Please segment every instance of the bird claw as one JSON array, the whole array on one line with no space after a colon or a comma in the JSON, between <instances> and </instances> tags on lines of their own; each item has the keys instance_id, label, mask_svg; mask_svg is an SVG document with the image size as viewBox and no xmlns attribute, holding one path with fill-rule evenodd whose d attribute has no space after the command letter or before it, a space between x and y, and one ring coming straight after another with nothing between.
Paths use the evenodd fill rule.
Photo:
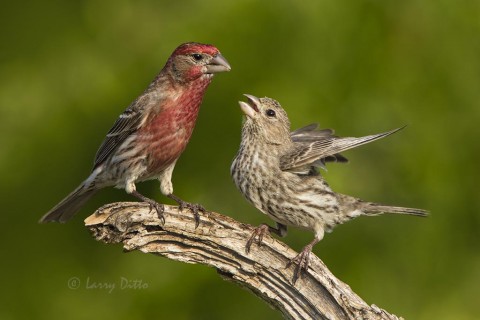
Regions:
<instances>
[{"instance_id":1,"label":"bird claw","mask_svg":"<svg viewBox=\"0 0 480 320\"><path fill-rule=\"evenodd\" d=\"M194 216L195 224L195 229L199 227L200 221L200 216L199 211L200 211L204 213L208 211L201 205L196 203L191 203L184 201L177 197L172 194L168 196L179 204L179 210L182 211L186 208L190 209Z\"/></svg>"},{"instance_id":2,"label":"bird claw","mask_svg":"<svg viewBox=\"0 0 480 320\"><path fill-rule=\"evenodd\" d=\"M194 203L191 203L185 202L184 201L180 203L180 211L184 211L182 210L186 208L190 209L194 216L195 224L195 229L199 226L200 222L200 216L199 211L203 212L204 214L206 211L206 210L202 205Z\"/></svg>"},{"instance_id":3,"label":"bird claw","mask_svg":"<svg viewBox=\"0 0 480 320\"><path fill-rule=\"evenodd\" d=\"M154 209L157 213L157 215L160 220L162 224L165 224L165 220L164 216L165 206L151 199L144 196L135 190L132 193L133 195L149 205L150 211L151 213Z\"/></svg>"},{"instance_id":4,"label":"bird claw","mask_svg":"<svg viewBox=\"0 0 480 320\"><path fill-rule=\"evenodd\" d=\"M255 228L246 244L245 251L249 255L251 246L255 240L256 238L258 246L261 246L265 234L270 234L269 226L265 224L261 224L261 225Z\"/></svg>"},{"instance_id":5,"label":"bird claw","mask_svg":"<svg viewBox=\"0 0 480 320\"><path fill-rule=\"evenodd\" d=\"M161 224L165 224L165 219L164 215L165 207L164 205L157 202L153 200L149 200L151 201L146 201L149 205L150 212L152 212L154 209L157 213L157 216L161 222Z\"/></svg>"},{"instance_id":6,"label":"bird claw","mask_svg":"<svg viewBox=\"0 0 480 320\"><path fill-rule=\"evenodd\" d=\"M296 264L296 265L292 281L294 285L299 278L299 277L303 277L306 272L307 272L309 265L311 249L311 247L307 246L299 253L299 254L290 260L287 264L287 268L291 266L292 264Z\"/></svg>"}]
</instances>

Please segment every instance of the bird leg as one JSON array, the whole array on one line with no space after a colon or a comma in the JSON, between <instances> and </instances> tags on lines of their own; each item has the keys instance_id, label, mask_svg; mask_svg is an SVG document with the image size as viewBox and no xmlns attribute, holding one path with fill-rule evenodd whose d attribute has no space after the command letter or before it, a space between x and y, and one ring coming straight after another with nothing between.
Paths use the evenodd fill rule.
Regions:
<instances>
[{"instance_id":1,"label":"bird leg","mask_svg":"<svg viewBox=\"0 0 480 320\"><path fill-rule=\"evenodd\" d=\"M179 204L180 211L181 211L185 208L187 208L191 210L194 216L195 223L195 227L196 229L199 225L200 221L200 217L199 212L200 211L204 213L206 212L206 210L202 205L194 203L191 203L184 201L178 197L173 194L170 194L166 196L168 197L175 201Z\"/></svg>"},{"instance_id":2,"label":"bird leg","mask_svg":"<svg viewBox=\"0 0 480 320\"><path fill-rule=\"evenodd\" d=\"M255 240L256 238L258 246L261 246L265 234L270 234L268 233L272 232L282 237L286 236L287 230L287 226L279 223L277 223L275 228L270 226L266 224L262 224L255 228L251 236L247 242L245 249L245 253L246 251L247 255L250 251L251 246Z\"/></svg>"},{"instance_id":3,"label":"bird leg","mask_svg":"<svg viewBox=\"0 0 480 320\"><path fill-rule=\"evenodd\" d=\"M305 272L307 272L309 264L310 256L313 246L320 241L320 239L316 237L311 242L304 247L300 253L288 262L287 267L289 267L293 262L297 265L295 268L293 279L293 284L295 284L299 277L304 275Z\"/></svg>"},{"instance_id":4,"label":"bird leg","mask_svg":"<svg viewBox=\"0 0 480 320\"><path fill-rule=\"evenodd\" d=\"M165 219L163 214L165 209L164 205L157 202L156 201L146 197L139 193L139 192L135 190L130 193L144 202L148 203L150 207L150 212L154 209L156 210L158 217L163 225L164 223L165 225Z\"/></svg>"}]
</instances>

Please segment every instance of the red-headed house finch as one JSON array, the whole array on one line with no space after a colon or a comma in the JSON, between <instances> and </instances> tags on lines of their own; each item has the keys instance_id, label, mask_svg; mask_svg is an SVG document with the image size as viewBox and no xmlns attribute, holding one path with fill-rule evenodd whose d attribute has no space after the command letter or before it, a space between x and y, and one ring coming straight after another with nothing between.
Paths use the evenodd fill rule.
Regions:
<instances>
[{"instance_id":1,"label":"red-headed house finch","mask_svg":"<svg viewBox=\"0 0 480 320\"><path fill-rule=\"evenodd\" d=\"M333 135L333 129L316 130L317 125L311 125L290 133L290 123L286 113L277 101L269 98L257 98L247 94L248 102L240 102L240 106L246 117L242 130L242 137L239 151L231 166L231 172L234 182L245 198L257 208L276 222L276 228L263 224L256 228L246 246L247 253L256 238L260 244L265 233L271 231L281 236L286 236L287 225L298 227L314 231L315 237L289 264L293 262L297 264L293 279L294 283L302 273L308 269L309 257L314 245L322 239L325 231L330 232L337 225L362 215L371 216L387 213L393 213L426 216L428 212L420 209L388 206L365 201L346 195L333 192L316 169L328 161L338 160L347 161L340 152L383 138L399 130L397 129L384 133L357 138L351 137L338 137Z\"/></svg>"},{"instance_id":2,"label":"red-headed house finch","mask_svg":"<svg viewBox=\"0 0 480 320\"><path fill-rule=\"evenodd\" d=\"M231 67L215 46L197 43L185 43L176 48L160 72L144 92L122 113L108 133L96 155L92 172L88 178L70 194L41 218L40 222L66 222L83 206L88 199L100 189L110 186L125 188L126 192L150 204L151 209L156 209L159 216L163 221L164 206L136 191L135 182L153 179L159 179L160 189L163 194L179 203L180 208L189 207L194 213L197 226L199 221L198 210L205 211L200 205L187 203L174 195L171 179L175 163L184 150L193 131L203 96L215 73L230 71Z\"/></svg>"}]
</instances>

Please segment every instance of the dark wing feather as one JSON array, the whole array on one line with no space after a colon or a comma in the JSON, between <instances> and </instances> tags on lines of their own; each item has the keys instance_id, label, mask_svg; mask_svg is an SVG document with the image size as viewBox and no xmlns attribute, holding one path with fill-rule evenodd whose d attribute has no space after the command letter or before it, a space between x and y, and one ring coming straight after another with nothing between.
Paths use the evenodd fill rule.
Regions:
<instances>
[{"instance_id":1,"label":"dark wing feather","mask_svg":"<svg viewBox=\"0 0 480 320\"><path fill-rule=\"evenodd\" d=\"M107 134L106 137L97 152L94 163L94 169L104 162L108 158L114 153L118 146L122 144L131 134L137 130L141 123L143 118L143 110L144 104L140 104L140 100L137 100L121 114Z\"/></svg>"},{"instance_id":2,"label":"dark wing feather","mask_svg":"<svg viewBox=\"0 0 480 320\"><path fill-rule=\"evenodd\" d=\"M314 123L298 129L290 133L291 138L294 143L316 142L320 140L334 138L339 138L333 134L336 132L332 129L319 129L319 125L316 123ZM323 158L316 161L313 165L317 167L325 168L325 162L338 162L343 163L348 162L347 158L340 154L335 154Z\"/></svg>"},{"instance_id":3,"label":"dark wing feather","mask_svg":"<svg viewBox=\"0 0 480 320\"><path fill-rule=\"evenodd\" d=\"M293 142L306 142L315 141L321 138L334 136L334 129L318 129L318 124L314 123L298 129L290 133Z\"/></svg>"},{"instance_id":4,"label":"dark wing feather","mask_svg":"<svg viewBox=\"0 0 480 320\"><path fill-rule=\"evenodd\" d=\"M280 168L285 171L310 166L319 166L331 157L336 157L340 152L371 142L383 138L403 129L403 127L386 132L357 138L355 137L337 137L332 135L318 139L312 142L294 142L294 147L280 158Z\"/></svg>"}]
</instances>

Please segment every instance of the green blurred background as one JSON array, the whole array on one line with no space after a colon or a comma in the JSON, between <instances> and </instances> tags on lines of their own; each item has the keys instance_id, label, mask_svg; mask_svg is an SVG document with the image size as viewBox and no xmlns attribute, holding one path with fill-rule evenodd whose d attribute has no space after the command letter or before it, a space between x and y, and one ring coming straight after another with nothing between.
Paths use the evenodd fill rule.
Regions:
<instances>
[{"instance_id":1,"label":"green blurred background","mask_svg":"<svg viewBox=\"0 0 480 320\"><path fill-rule=\"evenodd\" d=\"M37 220L89 175L97 148L119 114L145 89L177 45L190 40L215 44L232 65L232 72L217 75L207 92L192 140L177 164L173 179L176 195L253 225L269 221L243 199L232 184L228 169L240 142L241 113L237 103L244 93L272 97L280 101L290 115L293 129L312 122L335 128L339 135L367 135L407 124L407 129L382 141L345 153L351 163L330 165L324 176L337 191L380 202L424 208L433 212L428 219L393 216L362 218L339 227L314 249L336 275L367 301L408 319L476 319L480 311L480 197L478 184L480 99L480 1L374 1L250 1L86 1L21 1L4 3L0 12L0 152L2 244L0 319L246 319L278 319L282 316L250 293L220 279L214 270L203 266L188 265L137 252L124 254L120 245L105 245L93 240L83 225L83 219L104 203L134 200L122 190L108 189L99 193L69 224L38 225ZM291 229L285 241L298 250L312 238L312 233ZM159 201L169 203L159 192L155 181L139 184L139 190ZM141 281L148 288L119 290L121 278ZM86 283L116 283L116 290L86 289ZM71 278L81 281L78 290L69 289L68 282Z\"/></svg>"}]
</instances>

